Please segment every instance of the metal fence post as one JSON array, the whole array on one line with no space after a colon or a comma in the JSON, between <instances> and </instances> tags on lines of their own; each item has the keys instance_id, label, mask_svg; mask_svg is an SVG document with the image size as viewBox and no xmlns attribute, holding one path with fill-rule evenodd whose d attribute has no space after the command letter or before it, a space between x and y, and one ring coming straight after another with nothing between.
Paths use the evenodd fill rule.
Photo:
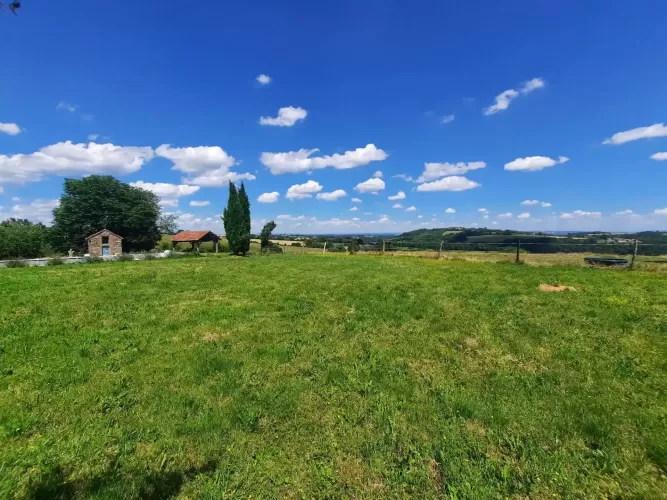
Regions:
<instances>
[{"instance_id":1,"label":"metal fence post","mask_svg":"<svg viewBox=\"0 0 667 500\"><path fill-rule=\"evenodd\" d=\"M515 258L515 262L516 264L520 263L520 240L517 240L516 254Z\"/></svg>"}]
</instances>

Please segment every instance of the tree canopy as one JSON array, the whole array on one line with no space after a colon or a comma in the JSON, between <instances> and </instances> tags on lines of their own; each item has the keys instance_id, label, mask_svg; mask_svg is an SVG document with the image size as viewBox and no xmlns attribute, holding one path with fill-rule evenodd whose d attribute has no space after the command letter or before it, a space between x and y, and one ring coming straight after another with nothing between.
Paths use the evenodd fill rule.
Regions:
<instances>
[{"instance_id":1,"label":"tree canopy","mask_svg":"<svg viewBox=\"0 0 667 500\"><path fill-rule=\"evenodd\" d=\"M276 223L273 221L268 221L263 227L260 234L261 249L263 250L270 246L270 241L273 230L276 228Z\"/></svg>"},{"instance_id":2,"label":"tree canopy","mask_svg":"<svg viewBox=\"0 0 667 500\"><path fill-rule=\"evenodd\" d=\"M35 258L43 256L43 250L47 237L47 229L42 223L33 223L28 220L11 218L0 223L0 259L27 258Z\"/></svg>"},{"instance_id":3,"label":"tree canopy","mask_svg":"<svg viewBox=\"0 0 667 500\"><path fill-rule=\"evenodd\" d=\"M128 185L110 176L89 176L80 180L66 179L64 185L64 193L61 198L59 206L54 210L54 223L51 231L53 247L63 252L71 248L79 251L84 250L86 237L103 229L107 229L123 237L124 251L139 251L152 249L160 239L160 233L157 224L160 213L159 199L156 195L148 191Z\"/></svg>"},{"instance_id":4,"label":"tree canopy","mask_svg":"<svg viewBox=\"0 0 667 500\"><path fill-rule=\"evenodd\" d=\"M227 205L223 212L222 217L226 235L231 253L235 255L244 255L249 251L250 241L250 204L243 183L239 191L234 184L230 182L229 187L229 195Z\"/></svg>"}]
</instances>

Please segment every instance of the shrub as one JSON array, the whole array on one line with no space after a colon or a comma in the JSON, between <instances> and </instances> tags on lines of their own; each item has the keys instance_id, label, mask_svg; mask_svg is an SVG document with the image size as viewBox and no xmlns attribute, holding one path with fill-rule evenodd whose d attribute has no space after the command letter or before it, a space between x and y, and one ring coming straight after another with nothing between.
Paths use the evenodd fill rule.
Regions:
<instances>
[{"instance_id":1,"label":"shrub","mask_svg":"<svg viewBox=\"0 0 667 500\"><path fill-rule=\"evenodd\" d=\"M293 247L300 247L303 245L299 242L292 242L291 245Z\"/></svg>"},{"instance_id":2,"label":"shrub","mask_svg":"<svg viewBox=\"0 0 667 500\"><path fill-rule=\"evenodd\" d=\"M21 268L26 267L28 266L26 262L22 260L12 260L8 262L7 261L6 267L9 268Z\"/></svg>"},{"instance_id":3,"label":"shrub","mask_svg":"<svg viewBox=\"0 0 667 500\"><path fill-rule=\"evenodd\" d=\"M134 256L130 254L120 254L122 255L118 255L116 259L118 261L124 262L125 261L132 261L134 260Z\"/></svg>"},{"instance_id":4,"label":"shrub","mask_svg":"<svg viewBox=\"0 0 667 500\"><path fill-rule=\"evenodd\" d=\"M63 259L59 257L53 257L47 261L47 266L52 266L63 265L64 263Z\"/></svg>"},{"instance_id":5,"label":"shrub","mask_svg":"<svg viewBox=\"0 0 667 500\"><path fill-rule=\"evenodd\" d=\"M142 255L142 260L156 260L157 258L155 254L151 253L147 253Z\"/></svg>"},{"instance_id":6,"label":"shrub","mask_svg":"<svg viewBox=\"0 0 667 500\"><path fill-rule=\"evenodd\" d=\"M35 258L42 256L44 244L47 237L47 228L41 224L35 224L27 220L10 218L10 219L0 222L0 259Z\"/></svg>"},{"instance_id":7,"label":"shrub","mask_svg":"<svg viewBox=\"0 0 667 500\"><path fill-rule=\"evenodd\" d=\"M87 257L86 257L84 262L87 263L99 263L104 262L104 258L103 260L100 256L91 255Z\"/></svg>"}]
</instances>

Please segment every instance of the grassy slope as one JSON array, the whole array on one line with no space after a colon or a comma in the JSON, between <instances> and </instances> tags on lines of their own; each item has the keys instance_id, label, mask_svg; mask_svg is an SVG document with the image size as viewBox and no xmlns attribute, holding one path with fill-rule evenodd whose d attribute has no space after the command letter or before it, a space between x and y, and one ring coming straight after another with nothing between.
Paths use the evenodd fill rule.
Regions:
<instances>
[{"instance_id":1,"label":"grassy slope","mask_svg":"<svg viewBox=\"0 0 667 500\"><path fill-rule=\"evenodd\" d=\"M129 262L0 271L0 497L72 495L102 498L244 495L267 497L334 496L380 497L413 494L423 497L496 498L500 496L664 498L667 490L667 288L662 275L573 268L550 268L402 258L282 255L265 258L210 257L192 260ZM543 293L536 286L557 280L576 287L579 292Z\"/></svg>"}]
</instances>

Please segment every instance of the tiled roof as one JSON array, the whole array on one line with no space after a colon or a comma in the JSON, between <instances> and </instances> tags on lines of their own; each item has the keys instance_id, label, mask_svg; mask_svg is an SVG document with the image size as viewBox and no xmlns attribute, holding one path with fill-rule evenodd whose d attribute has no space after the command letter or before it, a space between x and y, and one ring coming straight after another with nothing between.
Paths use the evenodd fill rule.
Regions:
<instances>
[{"instance_id":1,"label":"tiled roof","mask_svg":"<svg viewBox=\"0 0 667 500\"><path fill-rule=\"evenodd\" d=\"M211 231L183 231L173 236L172 242L188 242L197 241L203 238L208 235Z\"/></svg>"}]
</instances>

